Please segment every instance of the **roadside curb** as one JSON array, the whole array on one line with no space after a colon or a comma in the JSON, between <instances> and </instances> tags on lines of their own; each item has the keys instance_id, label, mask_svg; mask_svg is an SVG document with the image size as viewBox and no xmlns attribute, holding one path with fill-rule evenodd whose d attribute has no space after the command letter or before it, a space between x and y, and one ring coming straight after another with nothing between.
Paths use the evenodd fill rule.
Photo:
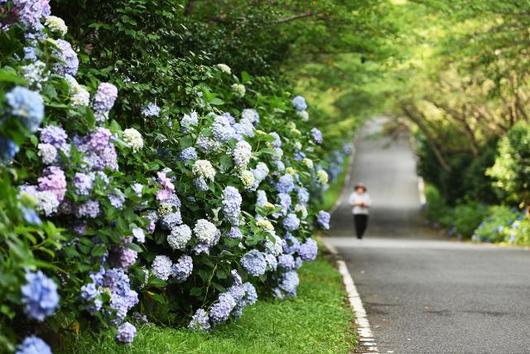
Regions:
<instances>
[{"instance_id":1,"label":"roadside curb","mask_svg":"<svg viewBox=\"0 0 530 354\"><path fill-rule=\"evenodd\" d=\"M336 263L338 270L342 277L344 286L348 297L348 301L355 318L356 328L358 339L357 347L355 353L379 353L361 298L358 292L353 279L349 271L345 262L334 246L328 243L325 237L320 237L321 241L326 249L333 257ZM353 149L351 154L346 177L338 199L330 212L332 215L341 204L343 196L347 195L347 189L349 185L353 168L353 163L355 159L356 151L355 143L359 137L357 133L353 140Z\"/></svg>"},{"instance_id":2,"label":"roadside curb","mask_svg":"<svg viewBox=\"0 0 530 354\"><path fill-rule=\"evenodd\" d=\"M372 332L362 300L358 292L353 279L349 271L345 262L340 255L335 247L327 242L323 237L321 239L327 251L332 255L336 262L338 270L342 277L344 286L348 297L348 301L351 309L354 314L358 339L358 345L355 352L358 353L379 353L375 339Z\"/></svg>"}]
</instances>

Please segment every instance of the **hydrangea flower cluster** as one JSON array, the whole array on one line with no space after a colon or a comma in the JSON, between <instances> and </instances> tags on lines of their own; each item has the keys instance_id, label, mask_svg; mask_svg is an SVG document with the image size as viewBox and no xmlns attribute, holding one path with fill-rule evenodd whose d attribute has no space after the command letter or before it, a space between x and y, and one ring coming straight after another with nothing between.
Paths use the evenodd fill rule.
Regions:
<instances>
[{"instance_id":1,"label":"hydrangea flower cluster","mask_svg":"<svg viewBox=\"0 0 530 354\"><path fill-rule=\"evenodd\" d=\"M57 290L57 286L53 280L49 278L40 271L35 272L30 272L26 273L26 284L21 288L22 298L22 302L24 305L24 311L28 317L38 321L42 321L47 317L53 314L59 305L59 296Z\"/></svg>"}]
</instances>

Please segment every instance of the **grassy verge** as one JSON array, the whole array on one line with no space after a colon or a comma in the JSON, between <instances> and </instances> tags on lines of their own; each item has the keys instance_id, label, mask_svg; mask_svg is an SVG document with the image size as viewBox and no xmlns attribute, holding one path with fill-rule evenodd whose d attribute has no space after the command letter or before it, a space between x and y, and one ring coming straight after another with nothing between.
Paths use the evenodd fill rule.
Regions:
<instances>
[{"instance_id":1,"label":"grassy verge","mask_svg":"<svg viewBox=\"0 0 530 354\"><path fill-rule=\"evenodd\" d=\"M341 173L330 185L328 189L324 192L323 197L322 210L331 210L334 206L337 200L340 196L344 183L346 177L348 173L349 168L348 170L350 159L348 155L344 160Z\"/></svg>"},{"instance_id":2,"label":"grassy verge","mask_svg":"<svg viewBox=\"0 0 530 354\"><path fill-rule=\"evenodd\" d=\"M223 326L210 333L197 333L182 329L161 328L151 325L141 327L133 344L125 346L116 344L112 332L105 332L97 336L85 334L67 343L65 353L74 352L78 354L121 353L294 353L347 353L352 350L355 340L355 335L352 327L353 315L344 302L345 295L340 275L332 265L321 256L317 261L305 264L300 271L300 284L298 297L281 302L275 301L260 301L254 306L245 310L243 317L238 321Z\"/></svg>"}]
</instances>

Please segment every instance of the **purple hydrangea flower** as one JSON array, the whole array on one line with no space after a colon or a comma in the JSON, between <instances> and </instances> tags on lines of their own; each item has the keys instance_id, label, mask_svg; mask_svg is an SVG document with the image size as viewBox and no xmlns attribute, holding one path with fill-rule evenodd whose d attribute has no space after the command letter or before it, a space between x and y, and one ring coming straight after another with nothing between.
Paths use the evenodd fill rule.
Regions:
<instances>
[{"instance_id":1,"label":"purple hydrangea flower","mask_svg":"<svg viewBox=\"0 0 530 354\"><path fill-rule=\"evenodd\" d=\"M57 39L56 42L58 48L55 53L59 62L54 65L53 69L57 74L62 75L67 75L75 76L77 73L79 65L79 60L77 56L70 43L66 41L61 39Z\"/></svg>"},{"instance_id":2,"label":"purple hydrangea flower","mask_svg":"<svg viewBox=\"0 0 530 354\"><path fill-rule=\"evenodd\" d=\"M79 205L76 211L77 216L80 217L96 218L98 215L100 211L100 205L98 201L93 200L89 200Z\"/></svg>"},{"instance_id":3,"label":"purple hydrangea flower","mask_svg":"<svg viewBox=\"0 0 530 354\"><path fill-rule=\"evenodd\" d=\"M38 186L40 191L53 193L57 198L60 203L64 198L66 191L67 184L66 183L66 178L64 173L59 167L52 166L45 168L43 177L38 178Z\"/></svg>"},{"instance_id":4,"label":"purple hydrangea flower","mask_svg":"<svg viewBox=\"0 0 530 354\"><path fill-rule=\"evenodd\" d=\"M96 112L100 112L104 113L110 111L114 105L118 94L118 89L113 84L109 83L100 83L96 93L93 100L93 108Z\"/></svg>"},{"instance_id":5,"label":"purple hydrangea flower","mask_svg":"<svg viewBox=\"0 0 530 354\"><path fill-rule=\"evenodd\" d=\"M317 215L317 224L325 230L329 230L330 226L330 215L328 212L321 210Z\"/></svg>"},{"instance_id":6,"label":"purple hydrangea flower","mask_svg":"<svg viewBox=\"0 0 530 354\"><path fill-rule=\"evenodd\" d=\"M24 339L22 343L17 346L15 354L52 354L51 350L47 343L40 338L35 336L29 336Z\"/></svg>"},{"instance_id":7,"label":"purple hydrangea flower","mask_svg":"<svg viewBox=\"0 0 530 354\"><path fill-rule=\"evenodd\" d=\"M35 132L44 118L44 103L43 99L39 93L30 90L24 87L17 86L5 95L6 100L11 109L11 114L21 119L26 128L31 132Z\"/></svg>"},{"instance_id":8,"label":"purple hydrangea flower","mask_svg":"<svg viewBox=\"0 0 530 354\"><path fill-rule=\"evenodd\" d=\"M27 272L25 277L26 279L26 284L21 287L22 298L22 302L24 305L24 311L27 316L38 321L43 321L48 316L53 315L59 304L59 296L57 290L57 286L53 280L44 275L40 270L36 272Z\"/></svg>"},{"instance_id":9,"label":"purple hydrangea flower","mask_svg":"<svg viewBox=\"0 0 530 354\"><path fill-rule=\"evenodd\" d=\"M266 273L267 266L267 262L264 254L257 250L252 250L244 254L240 261L241 266L252 276L260 276Z\"/></svg>"},{"instance_id":10,"label":"purple hydrangea flower","mask_svg":"<svg viewBox=\"0 0 530 354\"><path fill-rule=\"evenodd\" d=\"M283 220L282 224L284 228L288 231L293 231L297 230L300 226L300 221L296 214L292 213L286 216Z\"/></svg>"},{"instance_id":11,"label":"purple hydrangea flower","mask_svg":"<svg viewBox=\"0 0 530 354\"><path fill-rule=\"evenodd\" d=\"M74 175L73 182L74 188L77 194L85 196L89 195L93 187L94 177L95 176L79 172Z\"/></svg>"},{"instance_id":12,"label":"purple hydrangea flower","mask_svg":"<svg viewBox=\"0 0 530 354\"><path fill-rule=\"evenodd\" d=\"M65 150L66 148L68 136L64 129L62 127L51 125L45 127L40 130L40 140L42 143L49 144L55 147L55 148Z\"/></svg>"},{"instance_id":13,"label":"purple hydrangea flower","mask_svg":"<svg viewBox=\"0 0 530 354\"><path fill-rule=\"evenodd\" d=\"M49 4L49 0L17 0L13 1L14 5L14 11L17 16L19 21L30 30L38 31L42 29L42 25L41 20L51 14L51 9Z\"/></svg>"},{"instance_id":14,"label":"purple hydrangea flower","mask_svg":"<svg viewBox=\"0 0 530 354\"><path fill-rule=\"evenodd\" d=\"M115 252L118 267L126 269L133 265L136 262L138 254L137 251L135 251L125 246L123 247L119 247Z\"/></svg>"},{"instance_id":15,"label":"purple hydrangea flower","mask_svg":"<svg viewBox=\"0 0 530 354\"><path fill-rule=\"evenodd\" d=\"M316 144L321 144L323 140L323 136L320 130L316 128L312 128L311 131L311 135Z\"/></svg>"},{"instance_id":16,"label":"purple hydrangea flower","mask_svg":"<svg viewBox=\"0 0 530 354\"><path fill-rule=\"evenodd\" d=\"M177 226L178 225L182 224L182 219L180 210L177 210L177 211L169 213L169 214L163 216L160 222L160 223L162 227L163 228L167 230L171 230Z\"/></svg>"},{"instance_id":17,"label":"purple hydrangea flower","mask_svg":"<svg viewBox=\"0 0 530 354\"><path fill-rule=\"evenodd\" d=\"M199 308L195 313L192 318L188 326L188 328L192 329L193 330L199 330L206 331L210 329L211 327L209 320L209 314L203 309Z\"/></svg>"},{"instance_id":18,"label":"purple hydrangea flower","mask_svg":"<svg viewBox=\"0 0 530 354\"><path fill-rule=\"evenodd\" d=\"M116 336L116 340L122 343L130 343L133 341L137 331L135 326L128 322L125 322L118 327L118 333Z\"/></svg>"},{"instance_id":19,"label":"purple hydrangea flower","mask_svg":"<svg viewBox=\"0 0 530 354\"><path fill-rule=\"evenodd\" d=\"M181 283L188 279L191 274L193 270L193 261L191 257L187 255L182 255L173 266L172 270L172 274L177 282Z\"/></svg>"},{"instance_id":20,"label":"purple hydrangea flower","mask_svg":"<svg viewBox=\"0 0 530 354\"><path fill-rule=\"evenodd\" d=\"M239 220L241 212L241 208L242 198L239 192L236 188L231 186L227 186L223 192L222 209L225 216L229 221L233 225L239 225Z\"/></svg>"},{"instance_id":21,"label":"purple hydrangea flower","mask_svg":"<svg viewBox=\"0 0 530 354\"><path fill-rule=\"evenodd\" d=\"M122 209L123 206L125 202L125 197L123 193L119 190L116 189L111 193L107 196L112 206L117 209Z\"/></svg>"},{"instance_id":22,"label":"purple hydrangea flower","mask_svg":"<svg viewBox=\"0 0 530 354\"><path fill-rule=\"evenodd\" d=\"M310 261L315 260L318 252L318 248L317 244L315 240L308 238L304 243L300 245L298 252L300 256L303 261Z\"/></svg>"}]
</instances>

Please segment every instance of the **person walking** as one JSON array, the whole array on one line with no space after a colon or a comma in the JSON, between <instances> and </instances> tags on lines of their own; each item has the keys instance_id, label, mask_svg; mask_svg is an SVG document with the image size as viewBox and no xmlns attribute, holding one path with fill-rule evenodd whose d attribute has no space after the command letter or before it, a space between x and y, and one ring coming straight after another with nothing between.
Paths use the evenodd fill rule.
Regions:
<instances>
[{"instance_id":1,"label":"person walking","mask_svg":"<svg viewBox=\"0 0 530 354\"><path fill-rule=\"evenodd\" d=\"M363 183L358 183L355 187L353 192L350 196L349 200L349 204L353 206L352 212L354 217L354 223L355 227L356 235L358 239L362 239L367 227L368 223L368 217L369 209L371 204L371 200L366 187Z\"/></svg>"}]
</instances>

